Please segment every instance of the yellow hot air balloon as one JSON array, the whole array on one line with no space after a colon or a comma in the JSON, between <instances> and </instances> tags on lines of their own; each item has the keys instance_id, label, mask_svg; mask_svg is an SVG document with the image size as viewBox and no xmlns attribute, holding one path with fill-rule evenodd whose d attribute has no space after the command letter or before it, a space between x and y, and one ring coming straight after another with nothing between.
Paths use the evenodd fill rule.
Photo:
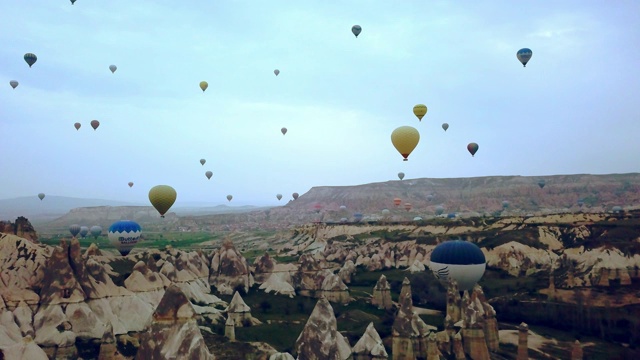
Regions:
<instances>
[{"instance_id":1,"label":"yellow hot air balloon","mask_svg":"<svg viewBox=\"0 0 640 360\"><path fill-rule=\"evenodd\" d=\"M413 107L413 111L416 117L420 120L422 119L425 114L426 116L426 114L428 110L426 105L422 104L418 104Z\"/></svg>"},{"instance_id":2,"label":"yellow hot air balloon","mask_svg":"<svg viewBox=\"0 0 640 360\"><path fill-rule=\"evenodd\" d=\"M403 161L407 161L410 154L415 148L419 142L420 136L419 132L415 128L408 126L402 126L394 130L391 135L391 140L394 146L400 154L404 157Z\"/></svg>"},{"instance_id":3,"label":"yellow hot air balloon","mask_svg":"<svg viewBox=\"0 0 640 360\"><path fill-rule=\"evenodd\" d=\"M165 214L169 210L176 200L177 196L175 189L170 186L166 185L157 185L150 190L148 196L151 203L154 207L160 214L163 219Z\"/></svg>"},{"instance_id":4,"label":"yellow hot air balloon","mask_svg":"<svg viewBox=\"0 0 640 360\"><path fill-rule=\"evenodd\" d=\"M208 88L208 83L205 81L201 81L199 85L203 92Z\"/></svg>"}]
</instances>

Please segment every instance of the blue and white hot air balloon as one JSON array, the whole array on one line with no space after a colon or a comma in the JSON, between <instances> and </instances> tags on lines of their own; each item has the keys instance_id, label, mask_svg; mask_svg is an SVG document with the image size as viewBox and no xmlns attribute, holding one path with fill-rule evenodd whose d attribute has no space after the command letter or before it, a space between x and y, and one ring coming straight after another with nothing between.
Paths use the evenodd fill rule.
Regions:
<instances>
[{"instance_id":1,"label":"blue and white hot air balloon","mask_svg":"<svg viewBox=\"0 0 640 360\"><path fill-rule=\"evenodd\" d=\"M517 53L517 57L519 61L523 64L523 67L526 67L527 62L528 63L532 56L532 52L530 49L526 48L521 48Z\"/></svg>"},{"instance_id":2,"label":"blue and white hot air balloon","mask_svg":"<svg viewBox=\"0 0 640 360\"><path fill-rule=\"evenodd\" d=\"M437 278L446 282L450 278L456 280L459 291L471 290L482 277L486 268L486 259L481 249L476 245L470 242L461 240L454 240L444 242L436 246L431 254L430 263L429 267Z\"/></svg>"},{"instance_id":3,"label":"blue and white hot air balloon","mask_svg":"<svg viewBox=\"0 0 640 360\"><path fill-rule=\"evenodd\" d=\"M141 235L141 228L139 224L133 221L127 220L122 220L112 224L109 228L108 233L108 237L111 244L118 249L122 256L126 256L133 248L139 240Z\"/></svg>"}]
</instances>

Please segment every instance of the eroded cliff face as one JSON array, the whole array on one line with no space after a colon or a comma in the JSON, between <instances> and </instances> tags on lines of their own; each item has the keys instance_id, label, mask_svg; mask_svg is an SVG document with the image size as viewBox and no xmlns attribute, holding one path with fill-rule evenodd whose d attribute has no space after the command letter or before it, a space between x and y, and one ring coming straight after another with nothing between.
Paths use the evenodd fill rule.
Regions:
<instances>
[{"instance_id":1,"label":"eroded cliff face","mask_svg":"<svg viewBox=\"0 0 640 360\"><path fill-rule=\"evenodd\" d=\"M14 222L8 221L0 221L0 233L12 234L24 239L30 240L37 243L38 239L38 236L34 228L27 218L20 216Z\"/></svg>"}]
</instances>

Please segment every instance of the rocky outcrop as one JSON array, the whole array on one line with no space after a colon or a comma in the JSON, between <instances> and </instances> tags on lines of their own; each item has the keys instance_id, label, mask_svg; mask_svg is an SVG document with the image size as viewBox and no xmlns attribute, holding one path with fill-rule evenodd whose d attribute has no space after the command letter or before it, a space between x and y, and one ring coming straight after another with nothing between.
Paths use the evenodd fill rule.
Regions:
<instances>
[{"instance_id":1,"label":"rocky outcrop","mask_svg":"<svg viewBox=\"0 0 640 360\"><path fill-rule=\"evenodd\" d=\"M290 273L286 271L276 272L270 274L268 279L260 285L259 289L263 290L267 293L273 292L276 294L280 294L288 296L292 299L295 295L295 290L291 283L292 281Z\"/></svg>"},{"instance_id":2,"label":"rocky outcrop","mask_svg":"<svg viewBox=\"0 0 640 360\"><path fill-rule=\"evenodd\" d=\"M339 271L338 274L341 280L346 284L352 283L351 282L351 281L356 272L356 268L354 262L351 260L347 260Z\"/></svg>"},{"instance_id":3,"label":"rocky outcrop","mask_svg":"<svg viewBox=\"0 0 640 360\"><path fill-rule=\"evenodd\" d=\"M363 335L353 348L353 360L361 360L388 359L388 355L381 339L372 322L367 327Z\"/></svg>"},{"instance_id":4,"label":"rocky outcrop","mask_svg":"<svg viewBox=\"0 0 640 360\"><path fill-rule=\"evenodd\" d=\"M238 327L251 326L260 324L261 322L251 316L251 309L244 301L238 292L236 291L227 309L227 317L233 320L234 326Z\"/></svg>"},{"instance_id":5,"label":"rocky outcrop","mask_svg":"<svg viewBox=\"0 0 640 360\"><path fill-rule=\"evenodd\" d=\"M189 358L196 359L211 360L215 357L210 353L199 330L196 319L197 315L193 307L186 296L178 286L171 285L166 291L158 306L153 313L149 323L141 334L140 345L136 355L136 359L155 360L179 358L185 354L189 354Z\"/></svg>"},{"instance_id":6,"label":"rocky outcrop","mask_svg":"<svg viewBox=\"0 0 640 360\"><path fill-rule=\"evenodd\" d=\"M528 325L524 322L519 325L518 330L518 338L517 353L516 360L529 360L528 349Z\"/></svg>"},{"instance_id":7,"label":"rocky outcrop","mask_svg":"<svg viewBox=\"0 0 640 360\"><path fill-rule=\"evenodd\" d=\"M20 341L8 346L0 346L0 359L15 360L27 359L32 360L48 360L49 358L43 349L38 346L33 340L31 336L26 336Z\"/></svg>"},{"instance_id":8,"label":"rocky outcrop","mask_svg":"<svg viewBox=\"0 0 640 360\"><path fill-rule=\"evenodd\" d=\"M391 309L393 306L393 304L390 291L391 291L390 285L386 279L385 275L381 275L373 290L372 304L378 306L379 309Z\"/></svg>"},{"instance_id":9,"label":"rocky outcrop","mask_svg":"<svg viewBox=\"0 0 640 360\"><path fill-rule=\"evenodd\" d=\"M325 277L321 288L322 294L325 298L331 302L346 304L350 301L350 297L348 288L341 279L339 275L331 273Z\"/></svg>"},{"instance_id":10,"label":"rocky outcrop","mask_svg":"<svg viewBox=\"0 0 640 360\"><path fill-rule=\"evenodd\" d=\"M399 308L392 327L392 352L394 360L406 360L413 359L427 353L427 338L430 332L437 330L437 328L426 324L413 309L410 281L405 277L398 302Z\"/></svg>"},{"instance_id":11,"label":"rocky outcrop","mask_svg":"<svg viewBox=\"0 0 640 360\"><path fill-rule=\"evenodd\" d=\"M321 259L319 260L311 254L307 253L300 256L298 263L299 264L298 271L294 276L294 283L295 283L300 295L313 297L318 296L317 292L321 291L324 280L327 276L333 274L326 266L325 262Z\"/></svg>"},{"instance_id":12,"label":"rocky outcrop","mask_svg":"<svg viewBox=\"0 0 640 360\"><path fill-rule=\"evenodd\" d=\"M21 238L29 240L32 242L37 243L38 241L38 236L34 228L27 218L20 216L14 222L6 221L0 221L0 233L15 235Z\"/></svg>"},{"instance_id":13,"label":"rocky outcrop","mask_svg":"<svg viewBox=\"0 0 640 360\"><path fill-rule=\"evenodd\" d=\"M275 259L271 258L269 254L266 251L265 254L261 256L256 257L254 261L253 268L254 266L253 273L254 279L256 283L261 284L266 281L271 275L274 271L276 264Z\"/></svg>"},{"instance_id":14,"label":"rocky outcrop","mask_svg":"<svg viewBox=\"0 0 640 360\"><path fill-rule=\"evenodd\" d=\"M317 303L295 344L295 350L298 359L315 360L343 360L351 358L351 348L346 340L337 330L337 322L332 308L327 298L321 297Z\"/></svg>"},{"instance_id":15,"label":"rocky outcrop","mask_svg":"<svg viewBox=\"0 0 640 360\"><path fill-rule=\"evenodd\" d=\"M238 288L242 288L246 293L253 284L254 280L246 260L236 249L231 240L225 240L219 250L214 252L212 256L209 279L209 284L215 286L218 292L224 295L232 295Z\"/></svg>"}]
</instances>

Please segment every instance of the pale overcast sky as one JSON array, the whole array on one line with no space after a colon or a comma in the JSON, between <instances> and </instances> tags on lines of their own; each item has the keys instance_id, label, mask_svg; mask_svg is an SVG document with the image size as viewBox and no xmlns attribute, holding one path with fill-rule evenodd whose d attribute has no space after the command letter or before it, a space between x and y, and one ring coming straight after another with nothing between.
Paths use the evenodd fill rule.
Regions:
<instances>
[{"instance_id":1,"label":"pale overcast sky","mask_svg":"<svg viewBox=\"0 0 640 360\"><path fill-rule=\"evenodd\" d=\"M392 1L380 0L344 1L76 0L2 1L0 13L0 199L44 194L146 203L149 188L164 183L178 190L177 206L185 202L227 203L225 195L233 194L233 204L284 205L294 191L303 194L314 186L338 186L395 180L401 170L408 178L639 172L640 162L640 62L640 1ZM422 135L418 145L406 163L391 144L390 135L396 126L413 125ZM517 50L527 47L534 55L525 69L516 57ZM412 107L421 102L430 109L421 122L412 114ZM22 58L28 51L39 57L31 69ZM465 149L470 141L480 145L474 158ZM350 30L356 23L363 28L357 39ZM96 132L89 125L94 118L101 122ZM210 84L203 94L198 85L203 80ZM15 90L8 83L13 79L20 83ZM214 172L210 181L204 176L207 170ZM446 133L440 126L446 121L450 126Z\"/></svg>"}]
</instances>

